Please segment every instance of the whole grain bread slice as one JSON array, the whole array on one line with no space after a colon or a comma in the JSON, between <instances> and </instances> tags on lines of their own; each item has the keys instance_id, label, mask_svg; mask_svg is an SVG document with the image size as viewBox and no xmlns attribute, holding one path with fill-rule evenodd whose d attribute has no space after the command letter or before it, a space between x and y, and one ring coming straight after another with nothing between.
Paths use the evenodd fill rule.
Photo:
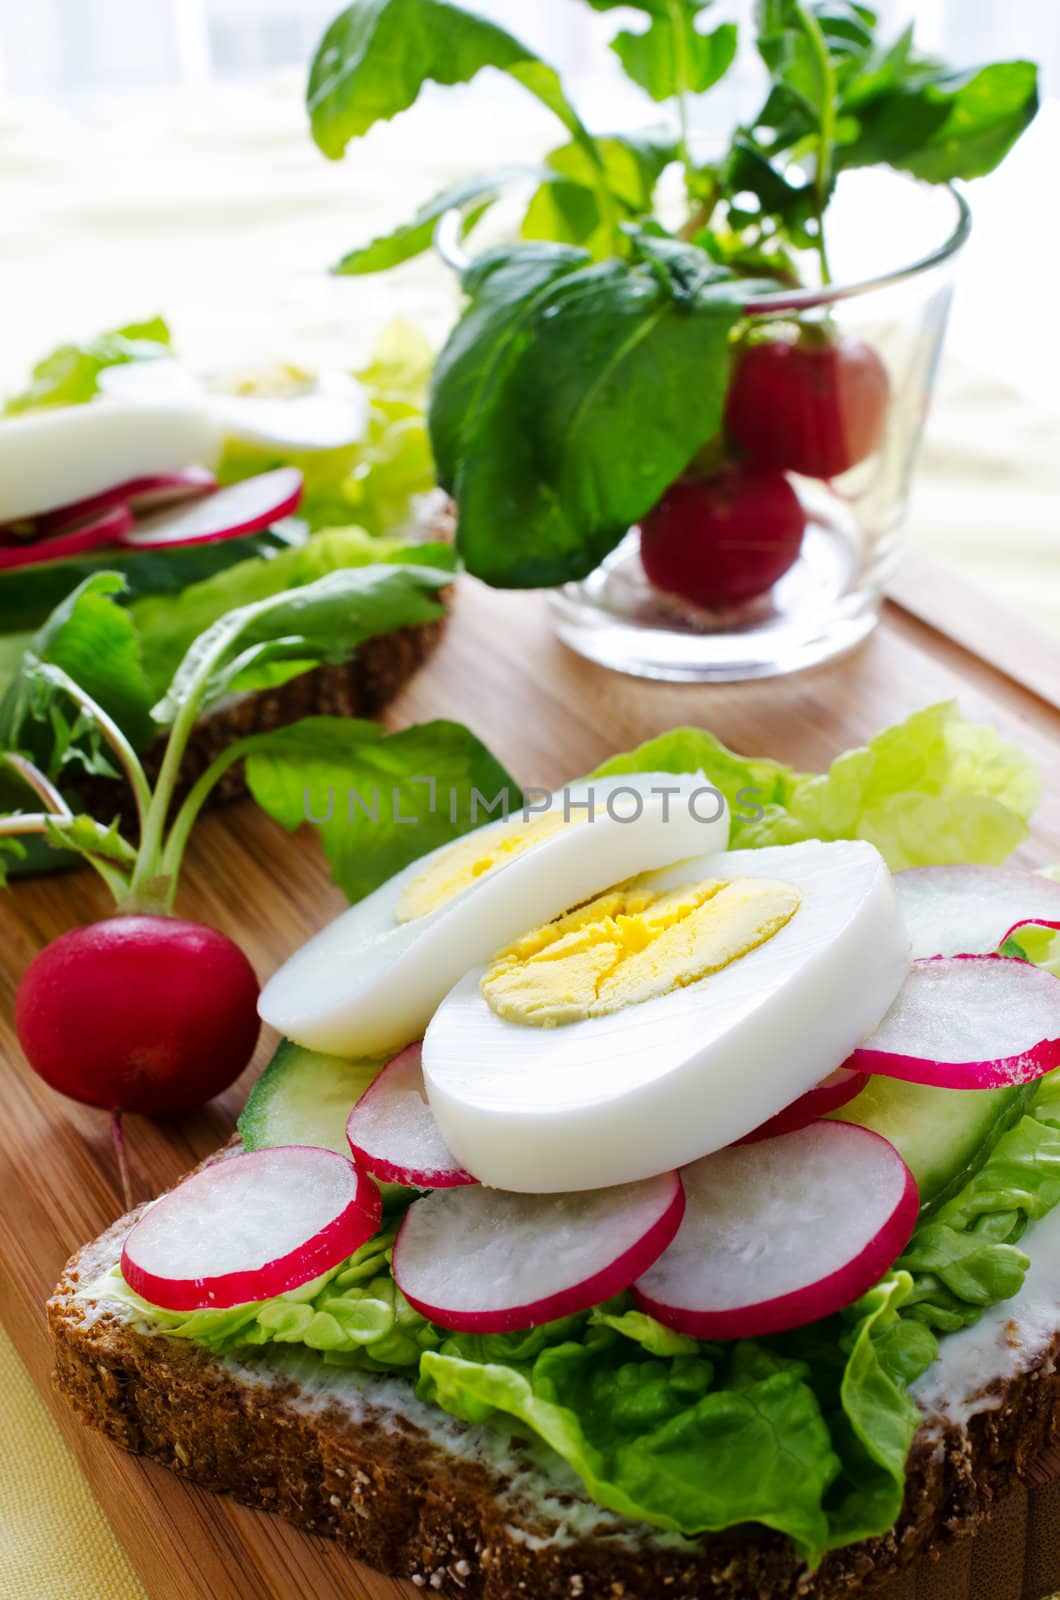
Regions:
<instances>
[{"instance_id":1,"label":"whole grain bread slice","mask_svg":"<svg viewBox=\"0 0 1060 1600\"><path fill-rule=\"evenodd\" d=\"M480 1600L597 1600L699 1600L826 1600L863 1593L911 1592L899 1576L918 1558L931 1558L953 1538L976 1531L998 1499L1029 1473L1054 1434L1060 1395L1060 1338L1026 1356L1015 1375L988 1385L988 1403L963 1426L927 1415L911 1454L904 1508L893 1531L829 1555L815 1574L808 1574L785 1539L756 1527L692 1541L630 1522L592 1504L566 1467L502 1427L465 1425L416 1399L410 1380L329 1366L312 1351L270 1348L225 1358L142 1326L100 1286L137 1214L132 1213L71 1259L49 1305L57 1386L86 1424L199 1484L338 1541L358 1559L431 1592Z\"/></svg>"}]
</instances>

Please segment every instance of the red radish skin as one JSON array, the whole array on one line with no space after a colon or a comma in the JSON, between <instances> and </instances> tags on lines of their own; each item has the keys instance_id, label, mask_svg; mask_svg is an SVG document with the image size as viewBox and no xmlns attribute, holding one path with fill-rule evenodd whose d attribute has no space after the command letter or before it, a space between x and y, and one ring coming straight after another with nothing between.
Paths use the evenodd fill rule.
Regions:
<instances>
[{"instance_id":1,"label":"red radish skin","mask_svg":"<svg viewBox=\"0 0 1060 1600\"><path fill-rule=\"evenodd\" d=\"M15 1020L20 1043L33 1069L56 1090L80 1102L108 1109L157 1114L198 1106L230 1086L253 1054L260 1026L257 1010L258 982L246 957L230 939L211 927L170 917L125 915L72 930L41 951L28 968L16 993Z\"/></svg>"},{"instance_id":2,"label":"red radish skin","mask_svg":"<svg viewBox=\"0 0 1060 1600\"><path fill-rule=\"evenodd\" d=\"M1006 932L1000 942L999 948L1005 944L1009 938L1016 937L1022 929L1033 927L1054 931L1060 931L1060 920L1048 920L1042 917L1035 916L1025 918L1012 925Z\"/></svg>"},{"instance_id":3,"label":"red radish skin","mask_svg":"<svg viewBox=\"0 0 1060 1600\"><path fill-rule=\"evenodd\" d=\"M443 1141L428 1104L422 1070L422 1041L412 1044L391 1060L356 1103L347 1122L346 1136L355 1159L377 1179L410 1187L437 1189L473 1185L478 1181L458 1164Z\"/></svg>"},{"instance_id":4,"label":"red radish skin","mask_svg":"<svg viewBox=\"0 0 1060 1600\"><path fill-rule=\"evenodd\" d=\"M807 519L795 491L783 474L735 462L708 478L682 478L672 485L641 523L641 561L647 578L657 589L704 608L730 607L765 594L791 567L799 556Z\"/></svg>"},{"instance_id":5,"label":"red radish skin","mask_svg":"<svg viewBox=\"0 0 1060 1600\"><path fill-rule=\"evenodd\" d=\"M134 528L123 535L121 543L133 549L170 548L237 538L265 528L296 510L302 498L303 478L301 472L293 468L279 468L219 489L189 505L182 505L137 521Z\"/></svg>"},{"instance_id":6,"label":"red radish skin","mask_svg":"<svg viewBox=\"0 0 1060 1600\"><path fill-rule=\"evenodd\" d=\"M192 466L177 472L147 476L127 481L88 498L48 512L35 519L35 526L43 536L95 517L109 510L124 507L136 517L208 494L217 488L217 481L213 473L204 467Z\"/></svg>"},{"instance_id":7,"label":"red radish skin","mask_svg":"<svg viewBox=\"0 0 1060 1600\"><path fill-rule=\"evenodd\" d=\"M394 1279L410 1304L428 1319L449 1330L485 1334L527 1329L589 1309L622 1292L660 1256L676 1235L686 1205L679 1175L670 1173L638 1183L569 1195L527 1195L476 1187L435 1191L410 1205L395 1242L393 1264ZM475 1306L476 1293L493 1304Z\"/></svg>"},{"instance_id":8,"label":"red radish skin","mask_svg":"<svg viewBox=\"0 0 1060 1600\"><path fill-rule=\"evenodd\" d=\"M774 1139L722 1150L681 1171L687 1194L686 1218L672 1246L632 1288L637 1305L673 1330L705 1340L761 1337L806 1325L850 1305L869 1289L903 1252L916 1224L920 1201L914 1178L892 1145L875 1132L838 1121L817 1122ZM739 1304L728 1303L718 1290L731 1282L734 1269L753 1285L754 1298ZM838 1247L833 1218L849 1235ZM759 1298L761 1289L773 1283L780 1291ZM807 1279L789 1287L802 1270Z\"/></svg>"},{"instance_id":9,"label":"red radish skin","mask_svg":"<svg viewBox=\"0 0 1060 1600\"><path fill-rule=\"evenodd\" d=\"M264 1300L295 1290L342 1263L377 1232L382 1214L381 1195L375 1183L342 1155L313 1147L282 1146L228 1157L207 1165L146 1210L125 1241L120 1268L127 1285L151 1304L176 1312L226 1308ZM281 1228L288 1236L299 1220L297 1185L318 1190L310 1207L312 1232L276 1256L268 1256ZM209 1270L232 1231L249 1228L258 1236L240 1245L251 1258L246 1266L219 1272ZM177 1240L177 1261L186 1267L189 1248L198 1256L192 1273L172 1272L175 1236L184 1233L192 1243Z\"/></svg>"},{"instance_id":10,"label":"red radish skin","mask_svg":"<svg viewBox=\"0 0 1060 1600\"><path fill-rule=\"evenodd\" d=\"M834 343L775 340L748 345L738 362L727 402L726 425L733 439L761 466L825 480L839 476L881 448L885 435L890 395L888 372L876 351L861 339L843 338Z\"/></svg>"},{"instance_id":11,"label":"red radish skin","mask_svg":"<svg viewBox=\"0 0 1060 1600\"><path fill-rule=\"evenodd\" d=\"M868 1081L869 1074L840 1066L816 1086L766 1122L759 1128L746 1135L738 1143L749 1143L778 1136L805 1126L844 1106L860 1094Z\"/></svg>"},{"instance_id":12,"label":"red radish skin","mask_svg":"<svg viewBox=\"0 0 1060 1600\"><path fill-rule=\"evenodd\" d=\"M905 869L894 875L894 885L910 937L913 958L996 953L1017 928L1030 925L1060 928L1060 882L1020 868L956 864Z\"/></svg>"},{"instance_id":13,"label":"red radish skin","mask_svg":"<svg viewBox=\"0 0 1060 1600\"><path fill-rule=\"evenodd\" d=\"M134 528L134 519L126 506L117 506L77 526L44 538L0 548L0 570L11 570L69 558L109 546L116 546Z\"/></svg>"},{"instance_id":14,"label":"red radish skin","mask_svg":"<svg viewBox=\"0 0 1060 1600\"><path fill-rule=\"evenodd\" d=\"M1060 978L1023 960L995 955L961 955L915 962L909 978L876 1032L861 1044L847 1063L852 1069L931 1086L965 1090L990 1089L1034 1081L1060 1066ZM968 1054L961 1060L962 1044Z\"/></svg>"}]
</instances>

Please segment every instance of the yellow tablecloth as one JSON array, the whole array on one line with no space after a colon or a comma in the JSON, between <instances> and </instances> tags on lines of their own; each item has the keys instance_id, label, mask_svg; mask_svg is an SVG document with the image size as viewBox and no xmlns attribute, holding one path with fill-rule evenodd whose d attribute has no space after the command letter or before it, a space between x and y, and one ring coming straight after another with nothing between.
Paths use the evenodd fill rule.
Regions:
<instances>
[{"instance_id":1,"label":"yellow tablecloth","mask_svg":"<svg viewBox=\"0 0 1060 1600\"><path fill-rule=\"evenodd\" d=\"M100 1509L74 1457L6 1335L0 1327L0 1416L4 1417L0 1442L0 1598L7 1600L143 1600L144 1590Z\"/></svg>"},{"instance_id":2,"label":"yellow tablecloth","mask_svg":"<svg viewBox=\"0 0 1060 1600\"><path fill-rule=\"evenodd\" d=\"M425 108L377 130L340 167L325 162L307 138L297 77L266 85L215 87L115 105L81 119L62 109L0 109L0 256L7 314L0 350L0 393L18 384L31 360L58 342L159 311L170 317L185 353L212 366L282 356L347 365L364 356L381 322L402 311L440 338L457 302L452 277L431 257L382 278L332 280L323 270L349 246L409 216L417 203L463 171L537 157L555 135L545 114L510 102L449 117ZM1060 465L1056 414L1041 383L1033 402L1017 381L1034 359L1058 372L1055 323L1009 289L995 303L1026 348L1008 379L965 358L976 306L992 307L988 273L995 236L977 270L972 259L962 338L945 367L918 474L909 538L952 560L991 594L1048 627L1060 629ZM47 1410L0 1331L0 1600L131 1600L143 1593ZM1034 314L1037 332L1020 331Z\"/></svg>"}]
</instances>

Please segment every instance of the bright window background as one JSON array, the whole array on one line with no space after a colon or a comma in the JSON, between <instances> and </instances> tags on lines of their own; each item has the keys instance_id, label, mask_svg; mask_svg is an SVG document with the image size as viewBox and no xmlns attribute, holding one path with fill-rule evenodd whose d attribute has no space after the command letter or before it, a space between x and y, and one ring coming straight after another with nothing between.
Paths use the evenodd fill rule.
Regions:
<instances>
[{"instance_id":1,"label":"bright window background","mask_svg":"<svg viewBox=\"0 0 1060 1600\"><path fill-rule=\"evenodd\" d=\"M459 307L454 279L431 253L388 275L334 278L325 269L347 249L407 219L418 203L463 173L537 158L559 138L554 119L500 74L484 73L469 89L428 90L414 110L376 127L337 164L325 161L309 139L303 100L305 66L341 0L0 0L0 260L9 314L0 343L0 394L18 385L31 362L57 343L160 311L169 316L182 352L204 365L221 367L277 358L356 365L386 320L404 313L440 342ZM1060 0L876 0L889 32L914 18L921 44L962 66L1025 55L1040 63L1047 101L1035 124L997 173L969 187L976 225L961 264L944 359L916 482L909 536L964 568L985 589L1025 616L1060 630L1060 458L1055 445L1060 406L1060 319L1054 315L1051 266L1060 256L1060 211L1054 201L1060 158ZM621 25L639 26L632 11L597 15L583 0L467 0L517 32L559 67L586 121L598 129L649 124L666 113L625 82L605 41ZM756 108L763 74L747 27L737 68L701 105L704 144ZM748 22L751 0L717 0L711 16Z\"/></svg>"},{"instance_id":2,"label":"bright window background","mask_svg":"<svg viewBox=\"0 0 1060 1600\"><path fill-rule=\"evenodd\" d=\"M272 68L306 61L324 27L338 8L333 0L5 0L0 9L0 85L8 95L87 97L210 78L248 78ZM997 56L1029 55L1043 63L1047 93L1060 94L1060 4L1055 0L878 0L877 10L895 26L914 16L923 45L941 50L959 66ZM580 92L605 101L613 93L617 77L601 59L595 43L615 30L615 16L599 16L572 0L477 0L477 8L512 28L553 59ZM750 5L739 0L719 0L715 15L747 16Z\"/></svg>"}]
</instances>

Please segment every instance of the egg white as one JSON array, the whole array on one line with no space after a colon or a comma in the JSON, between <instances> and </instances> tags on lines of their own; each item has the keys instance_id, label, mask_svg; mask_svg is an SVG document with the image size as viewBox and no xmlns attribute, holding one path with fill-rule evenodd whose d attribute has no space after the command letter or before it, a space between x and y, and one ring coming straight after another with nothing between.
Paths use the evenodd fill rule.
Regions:
<instances>
[{"instance_id":1,"label":"egg white","mask_svg":"<svg viewBox=\"0 0 1060 1600\"><path fill-rule=\"evenodd\" d=\"M100 378L100 389L111 396L149 404L168 399L194 398L211 412L225 437L237 445L290 455L346 449L362 440L368 427L369 404L365 388L351 375L338 370L321 372L307 392L279 395L225 390L222 383L213 385L176 358L128 364L105 369Z\"/></svg>"},{"instance_id":2,"label":"egg white","mask_svg":"<svg viewBox=\"0 0 1060 1600\"><path fill-rule=\"evenodd\" d=\"M614 1013L547 1029L506 1022L491 1009L481 992L482 966L468 972L441 1003L424 1035L423 1066L428 1098L445 1141L458 1161L485 1184L516 1191L546 1193L617 1185L685 1165L753 1130L839 1066L885 1014L909 971L908 946L890 874L875 847L863 842L809 843L704 856L653 875L651 885L660 889L708 878L767 877L795 885L802 901L791 921L764 944L704 979Z\"/></svg>"},{"instance_id":3,"label":"egg white","mask_svg":"<svg viewBox=\"0 0 1060 1600\"><path fill-rule=\"evenodd\" d=\"M192 398L147 405L102 400L17 416L0 422L0 522L30 517L73 503L139 477L172 472L194 465L213 466L222 440L218 426L206 408Z\"/></svg>"},{"instance_id":4,"label":"egg white","mask_svg":"<svg viewBox=\"0 0 1060 1600\"><path fill-rule=\"evenodd\" d=\"M395 913L407 886L453 845L446 845L413 863L340 917L292 956L265 986L258 1006L264 1020L304 1047L349 1056L393 1052L421 1036L439 1002L467 970L490 959L526 929L549 920L616 883L728 843L729 812L705 799L688 800L707 785L703 776L657 773L596 779L567 786L572 810L592 791L596 818L560 831L489 871L443 905L411 922L395 924ZM523 827L521 811L487 826L473 836L486 843L506 830Z\"/></svg>"}]
</instances>

